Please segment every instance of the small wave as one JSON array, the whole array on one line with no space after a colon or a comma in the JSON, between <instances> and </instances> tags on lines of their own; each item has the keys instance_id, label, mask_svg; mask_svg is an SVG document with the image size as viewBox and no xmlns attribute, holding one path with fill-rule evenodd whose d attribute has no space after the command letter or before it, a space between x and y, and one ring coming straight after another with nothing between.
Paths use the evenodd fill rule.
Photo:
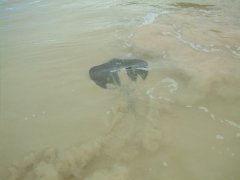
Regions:
<instances>
[{"instance_id":1,"label":"small wave","mask_svg":"<svg viewBox=\"0 0 240 180\"><path fill-rule=\"evenodd\" d=\"M172 93L178 89L178 84L174 79L170 78L166 77L168 78L164 78L161 82L165 84L168 89L169 87L169 92Z\"/></svg>"},{"instance_id":2,"label":"small wave","mask_svg":"<svg viewBox=\"0 0 240 180\"><path fill-rule=\"evenodd\" d=\"M147 25L151 24L155 21L158 16L158 14L156 13L148 13L147 15L143 17L144 21L142 25Z\"/></svg>"},{"instance_id":3,"label":"small wave","mask_svg":"<svg viewBox=\"0 0 240 180\"><path fill-rule=\"evenodd\" d=\"M223 120L226 122L230 125L236 128L240 128L240 124L238 124L235 122L228 120Z\"/></svg>"}]
</instances>

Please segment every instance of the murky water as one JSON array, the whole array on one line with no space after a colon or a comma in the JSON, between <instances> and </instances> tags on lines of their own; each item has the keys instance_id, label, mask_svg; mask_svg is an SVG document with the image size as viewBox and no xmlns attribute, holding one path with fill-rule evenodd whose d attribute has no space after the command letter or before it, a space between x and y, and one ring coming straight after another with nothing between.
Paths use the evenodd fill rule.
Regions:
<instances>
[{"instance_id":1,"label":"murky water","mask_svg":"<svg viewBox=\"0 0 240 180\"><path fill-rule=\"evenodd\" d=\"M199 1L184 2L147 0L135 1L120 0L68 1L64 0L42 1L19 0L11 1L0 0L0 7L0 141L0 179L22 180L63 180L67 179L106 180L123 180L127 179L200 180L240 180L240 114L239 110L240 104L240 1L221 1L207 0L203 4ZM113 58L136 58L143 59L149 63L149 75L145 81L139 79L137 83L129 81L124 73L121 73L122 87L113 89L103 89L90 80L88 70L92 67L108 61Z\"/></svg>"}]
</instances>

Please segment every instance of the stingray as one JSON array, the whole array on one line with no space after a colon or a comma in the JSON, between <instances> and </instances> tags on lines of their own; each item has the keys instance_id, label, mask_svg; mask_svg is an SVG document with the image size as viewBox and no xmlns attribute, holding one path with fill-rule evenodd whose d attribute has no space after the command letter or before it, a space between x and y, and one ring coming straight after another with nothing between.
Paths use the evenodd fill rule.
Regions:
<instances>
[{"instance_id":1,"label":"stingray","mask_svg":"<svg viewBox=\"0 0 240 180\"><path fill-rule=\"evenodd\" d=\"M92 67L89 71L90 78L99 86L103 88L107 88L107 84L111 84L119 86L121 85L121 82L119 77L118 74L121 70L126 70L126 72L130 80L135 81L137 81L138 76L139 76L144 80L145 80L148 74L148 64L146 61L138 59L117 59L115 58L103 64L96 66Z\"/></svg>"}]
</instances>

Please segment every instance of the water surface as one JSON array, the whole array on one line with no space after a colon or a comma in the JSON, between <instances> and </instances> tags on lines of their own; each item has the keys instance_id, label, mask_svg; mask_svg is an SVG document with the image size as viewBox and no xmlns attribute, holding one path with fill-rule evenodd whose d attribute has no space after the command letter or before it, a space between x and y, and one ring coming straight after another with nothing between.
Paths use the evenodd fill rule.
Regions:
<instances>
[{"instance_id":1,"label":"water surface","mask_svg":"<svg viewBox=\"0 0 240 180\"><path fill-rule=\"evenodd\" d=\"M20 180L24 179L59 180L72 179L97 180L124 179L203 180L236 180L240 179L240 116L239 112L240 102L240 3L235 0L221 2L216 0L200 1L163 1L102 0L69 2L65 0L41 1L18 0L12 1L0 0L0 155L0 179ZM89 78L88 70L92 67L106 62L113 58L134 58L143 59L149 63L149 73L146 81L140 80L136 83L129 81L124 72L119 75L124 85L119 88L104 89L98 86Z\"/></svg>"}]
</instances>

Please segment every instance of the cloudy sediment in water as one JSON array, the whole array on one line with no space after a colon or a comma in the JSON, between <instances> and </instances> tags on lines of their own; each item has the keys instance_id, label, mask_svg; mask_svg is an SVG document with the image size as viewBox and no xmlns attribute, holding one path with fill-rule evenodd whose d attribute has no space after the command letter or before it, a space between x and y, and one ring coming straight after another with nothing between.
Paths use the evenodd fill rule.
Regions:
<instances>
[{"instance_id":1,"label":"cloudy sediment in water","mask_svg":"<svg viewBox=\"0 0 240 180\"><path fill-rule=\"evenodd\" d=\"M0 0L0 161L0 179L21 180L25 179L58 180L101 180L158 179L169 180L173 179L182 180L202 179L207 180L240 180L239 168L240 164L240 116L239 112L240 102L240 16L239 11L240 5L239 1L226 1L222 2L214 0L203 1L138 1L102 0L69 2L65 0L55 1L10 1ZM139 78L137 82L133 82L123 73L119 73L122 85L118 88L103 89L95 84L88 75L88 71L92 67L106 62L114 58L142 59L148 62L148 77L144 81Z\"/></svg>"}]
</instances>

